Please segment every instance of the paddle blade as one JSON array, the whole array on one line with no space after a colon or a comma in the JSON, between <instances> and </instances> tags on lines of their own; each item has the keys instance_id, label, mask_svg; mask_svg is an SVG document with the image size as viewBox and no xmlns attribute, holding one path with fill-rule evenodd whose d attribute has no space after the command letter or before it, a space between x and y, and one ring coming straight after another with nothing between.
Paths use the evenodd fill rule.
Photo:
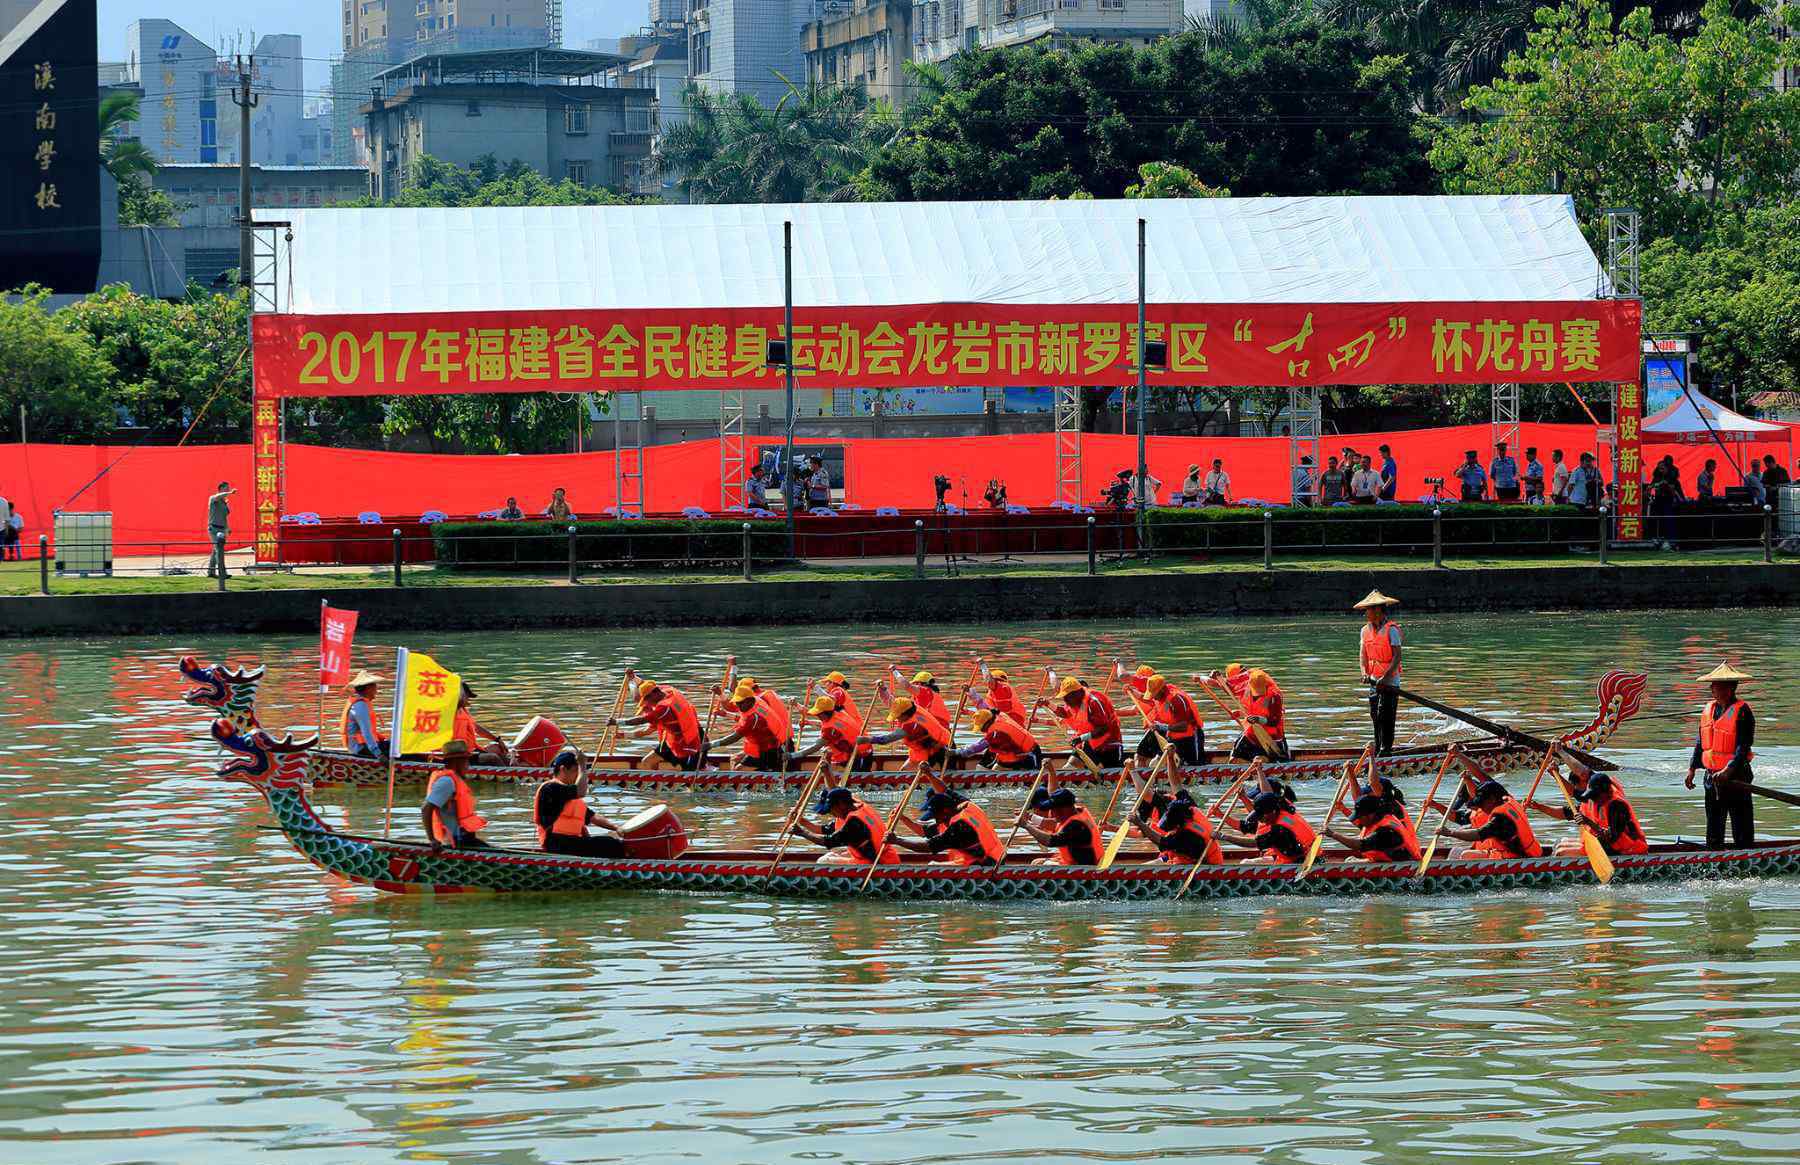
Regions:
<instances>
[{"instance_id":1,"label":"paddle blade","mask_svg":"<svg viewBox=\"0 0 1800 1165\"><path fill-rule=\"evenodd\" d=\"M1132 826L1129 821L1124 821L1111 837L1097 868L1101 870L1109 869L1116 859Z\"/></svg>"},{"instance_id":2,"label":"paddle blade","mask_svg":"<svg viewBox=\"0 0 1800 1165\"><path fill-rule=\"evenodd\" d=\"M1611 881L1615 873L1612 861L1598 838L1585 828L1582 832L1583 846L1591 866L1599 881L1604 884Z\"/></svg>"},{"instance_id":3,"label":"paddle blade","mask_svg":"<svg viewBox=\"0 0 1800 1165\"><path fill-rule=\"evenodd\" d=\"M1438 838L1434 836L1423 853L1417 872L1418 877L1424 875L1434 855L1438 842Z\"/></svg>"},{"instance_id":4,"label":"paddle blade","mask_svg":"<svg viewBox=\"0 0 1800 1165\"><path fill-rule=\"evenodd\" d=\"M1316 836L1308 851L1305 861L1295 875L1295 881L1304 878L1314 866L1322 850L1324 842L1324 836Z\"/></svg>"}]
</instances>

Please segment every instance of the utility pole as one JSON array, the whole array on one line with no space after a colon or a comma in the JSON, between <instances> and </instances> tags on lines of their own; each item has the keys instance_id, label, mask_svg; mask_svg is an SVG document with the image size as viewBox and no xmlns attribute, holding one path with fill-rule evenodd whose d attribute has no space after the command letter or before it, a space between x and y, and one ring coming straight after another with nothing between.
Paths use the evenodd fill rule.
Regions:
<instances>
[{"instance_id":1,"label":"utility pole","mask_svg":"<svg viewBox=\"0 0 1800 1165\"><path fill-rule=\"evenodd\" d=\"M248 289L253 282L253 222L251 208L252 191L251 176L251 112L260 100L251 90L251 71L254 67L254 57L249 58L248 67L244 57L236 56L237 84L232 93L232 100L239 110L239 285Z\"/></svg>"},{"instance_id":2,"label":"utility pole","mask_svg":"<svg viewBox=\"0 0 1800 1165\"><path fill-rule=\"evenodd\" d=\"M784 510L787 558L791 559L796 556L795 516L795 468L793 462L793 446L795 427L795 372L794 357L792 221L784 221L784 332L785 423L783 488L786 492Z\"/></svg>"}]
</instances>

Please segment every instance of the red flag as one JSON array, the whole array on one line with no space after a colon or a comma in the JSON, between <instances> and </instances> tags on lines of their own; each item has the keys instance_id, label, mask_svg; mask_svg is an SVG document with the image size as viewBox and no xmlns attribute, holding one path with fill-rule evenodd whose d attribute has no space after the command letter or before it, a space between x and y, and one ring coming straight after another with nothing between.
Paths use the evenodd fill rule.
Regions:
<instances>
[{"instance_id":1,"label":"red flag","mask_svg":"<svg viewBox=\"0 0 1800 1165\"><path fill-rule=\"evenodd\" d=\"M358 615L357 611L337 609L322 604L320 656L320 688L344 684L350 676L350 655Z\"/></svg>"}]
</instances>

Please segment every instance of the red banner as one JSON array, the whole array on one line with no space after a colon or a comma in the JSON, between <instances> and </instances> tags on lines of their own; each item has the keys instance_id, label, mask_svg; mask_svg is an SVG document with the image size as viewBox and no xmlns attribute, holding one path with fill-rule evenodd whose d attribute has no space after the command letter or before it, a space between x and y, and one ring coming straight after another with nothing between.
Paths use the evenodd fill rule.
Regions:
<instances>
[{"instance_id":1,"label":"red banner","mask_svg":"<svg viewBox=\"0 0 1800 1165\"><path fill-rule=\"evenodd\" d=\"M780 308L760 309L601 311L505 311L446 314L258 315L254 322L256 391L268 395L305 397L550 391L573 392L781 387L783 368L765 361L765 344L783 336ZM1616 381L1636 378L1641 307L1630 299L1502 303L1294 304L1151 306L1146 338L1168 343L1167 369L1152 370L1149 382L1171 386ZM924 386L1123 385L1135 382L1135 305L1001 306L976 304L797 310L793 341L797 377L809 389Z\"/></svg>"},{"instance_id":2,"label":"red banner","mask_svg":"<svg viewBox=\"0 0 1800 1165\"><path fill-rule=\"evenodd\" d=\"M1620 381L1615 390L1615 478L1618 483L1616 521L1617 537L1622 541L1637 541L1643 537L1642 518L1644 511L1641 422L1643 417L1643 394L1638 380Z\"/></svg>"},{"instance_id":3,"label":"red banner","mask_svg":"<svg viewBox=\"0 0 1800 1165\"><path fill-rule=\"evenodd\" d=\"M282 508L280 405L278 394L253 392L252 451L255 557L258 562L272 562L279 558L279 518Z\"/></svg>"},{"instance_id":4,"label":"red banner","mask_svg":"<svg viewBox=\"0 0 1800 1165\"><path fill-rule=\"evenodd\" d=\"M322 689L347 683L350 675L350 657L358 615L356 611L332 608L322 604L321 614L320 669L319 680Z\"/></svg>"}]
</instances>

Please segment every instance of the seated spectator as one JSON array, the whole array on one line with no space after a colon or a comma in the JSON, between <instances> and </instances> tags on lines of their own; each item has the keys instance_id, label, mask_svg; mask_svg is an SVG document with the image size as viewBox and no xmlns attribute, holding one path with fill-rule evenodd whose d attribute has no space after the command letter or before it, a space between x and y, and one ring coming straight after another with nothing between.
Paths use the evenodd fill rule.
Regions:
<instances>
[{"instance_id":1,"label":"seated spectator","mask_svg":"<svg viewBox=\"0 0 1800 1165\"><path fill-rule=\"evenodd\" d=\"M1337 456L1329 456L1326 471L1320 476L1319 487L1319 499L1322 505L1331 505L1346 500L1349 492L1349 483Z\"/></svg>"},{"instance_id":2,"label":"seated spectator","mask_svg":"<svg viewBox=\"0 0 1800 1165\"><path fill-rule=\"evenodd\" d=\"M554 521L574 520L576 516L566 499L565 489L561 487L555 487L551 501L541 513Z\"/></svg>"},{"instance_id":3,"label":"seated spectator","mask_svg":"<svg viewBox=\"0 0 1800 1165\"><path fill-rule=\"evenodd\" d=\"M509 496L506 500L506 506L500 510L497 516L500 520L514 521L523 520L524 515L517 502L516 497Z\"/></svg>"},{"instance_id":4,"label":"seated spectator","mask_svg":"<svg viewBox=\"0 0 1800 1165\"><path fill-rule=\"evenodd\" d=\"M1465 452L1465 461L1457 467L1451 475L1461 482L1460 497L1463 502L1479 502L1485 498L1487 489L1487 475L1478 462L1478 454L1474 449Z\"/></svg>"},{"instance_id":5,"label":"seated spectator","mask_svg":"<svg viewBox=\"0 0 1800 1165\"><path fill-rule=\"evenodd\" d=\"M1196 463L1188 466L1186 475L1180 487L1179 495L1175 500L1177 504L1196 505L1202 500L1204 487L1200 473L1200 466Z\"/></svg>"},{"instance_id":6,"label":"seated spectator","mask_svg":"<svg viewBox=\"0 0 1800 1165\"><path fill-rule=\"evenodd\" d=\"M1762 479L1765 490L1772 496L1772 491L1781 486L1791 484L1791 478L1786 468L1780 464L1775 456L1767 455L1764 459L1764 466L1762 474Z\"/></svg>"}]
</instances>

